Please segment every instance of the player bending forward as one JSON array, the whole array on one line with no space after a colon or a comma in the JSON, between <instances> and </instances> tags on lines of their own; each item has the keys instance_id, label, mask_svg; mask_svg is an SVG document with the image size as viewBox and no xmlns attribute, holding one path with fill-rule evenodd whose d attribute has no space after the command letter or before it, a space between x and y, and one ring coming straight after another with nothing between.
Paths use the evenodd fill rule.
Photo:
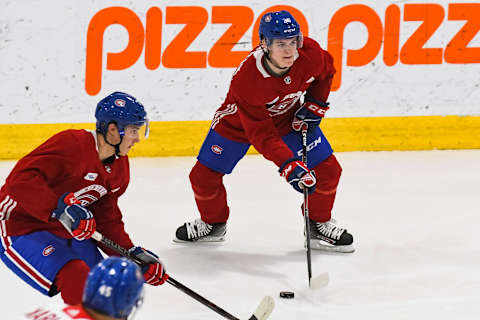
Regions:
<instances>
[{"instance_id":1,"label":"player bending forward","mask_svg":"<svg viewBox=\"0 0 480 320\"><path fill-rule=\"evenodd\" d=\"M148 133L148 122L143 105L130 95L118 91L99 101L96 110L96 131L68 130L58 133L18 161L0 191L0 257L6 266L31 286L45 295L53 296L59 292L66 303L74 305L81 303L84 284L90 269L103 259L95 241L89 237L97 230L123 247L130 248L132 254L146 263L143 271L146 282L152 285L162 284L167 279L163 266L150 251L134 246L125 230L121 212L118 206L118 199L125 191L129 182L129 161L127 155L132 146L139 141L141 127ZM111 249L100 246L106 254L116 255Z\"/></svg>"},{"instance_id":2,"label":"player bending forward","mask_svg":"<svg viewBox=\"0 0 480 320\"><path fill-rule=\"evenodd\" d=\"M42 307L26 314L22 319L49 320L67 320L71 319L84 320L114 320L133 319L136 310L141 304L143 300L143 289L144 279L138 266L125 258L115 257L111 257L102 261L93 268L89 274L86 282L83 296L82 303L78 305L70 306L61 305L48 308Z\"/></svg>"},{"instance_id":3,"label":"player bending forward","mask_svg":"<svg viewBox=\"0 0 480 320\"><path fill-rule=\"evenodd\" d=\"M331 219L331 213L341 172L341 167L333 154L332 148L320 129L319 124L328 108L327 100L330 90L332 78L335 72L331 55L310 38L303 37L298 24L288 11L266 13L262 18L259 29L260 45L251 52L234 73L226 99L214 116L211 127L189 176L201 219L186 223L177 229L174 241L179 242L210 241L223 241L226 233L226 225L229 215L225 188L222 180L224 175L231 173L239 160L244 157L251 144L267 159L273 161L279 168L279 172L296 191L303 192L302 188L308 188L312 248L343 252L353 252L353 236ZM308 167L300 160L302 147L300 131L303 123L308 125Z\"/></svg>"}]
</instances>

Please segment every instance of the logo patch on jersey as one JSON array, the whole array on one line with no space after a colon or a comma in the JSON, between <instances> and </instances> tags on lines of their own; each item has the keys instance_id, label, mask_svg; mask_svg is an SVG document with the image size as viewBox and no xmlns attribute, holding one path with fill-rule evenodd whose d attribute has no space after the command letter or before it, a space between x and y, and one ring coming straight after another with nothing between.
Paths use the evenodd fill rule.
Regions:
<instances>
[{"instance_id":1,"label":"logo patch on jersey","mask_svg":"<svg viewBox=\"0 0 480 320\"><path fill-rule=\"evenodd\" d=\"M292 81L290 76L288 76L284 78L284 82L287 84L291 84Z\"/></svg>"},{"instance_id":2,"label":"logo patch on jersey","mask_svg":"<svg viewBox=\"0 0 480 320\"><path fill-rule=\"evenodd\" d=\"M105 169L107 173L111 173L111 171L112 171L110 166L106 165L108 166L105 166Z\"/></svg>"},{"instance_id":3,"label":"logo patch on jersey","mask_svg":"<svg viewBox=\"0 0 480 320\"><path fill-rule=\"evenodd\" d=\"M43 249L42 254L42 255L46 257L47 256L48 256L55 251L55 247L53 245L49 245Z\"/></svg>"},{"instance_id":4,"label":"logo patch on jersey","mask_svg":"<svg viewBox=\"0 0 480 320\"><path fill-rule=\"evenodd\" d=\"M274 106L267 105L267 109L271 117L283 114L290 110L300 98L303 93L302 91L298 91L298 92L285 95L281 101L277 104L273 105Z\"/></svg>"},{"instance_id":5,"label":"logo patch on jersey","mask_svg":"<svg viewBox=\"0 0 480 320\"><path fill-rule=\"evenodd\" d=\"M211 147L211 151L218 155L222 154L223 150L223 148L217 145L212 145Z\"/></svg>"},{"instance_id":6,"label":"logo patch on jersey","mask_svg":"<svg viewBox=\"0 0 480 320\"><path fill-rule=\"evenodd\" d=\"M102 197L108 193L106 188L104 186L96 184L92 184L79 190L74 193L74 196L80 201L81 205L85 207L95 202Z\"/></svg>"},{"instance_id":7,"label":"logo patch on jersey","mask_svg":"<svg viewBox=\"0 0 480 320\"><path fill-rule=\"evenodd\" d=\"M114 102L115 105L119 107L125 107L126 103L126 101L122 99L116 99Z\"/></svg>"},{"instance_id":8,"label":"logo patch on jersey","mask_svg":"<svg viewBox=\"0 0 480 320\"><path fill-rule=\"evenodd\" d=\"M93 181L98 177L98 173L87 173L84 178L85 180L89 181Z\"/></svg>"}]
</instances>

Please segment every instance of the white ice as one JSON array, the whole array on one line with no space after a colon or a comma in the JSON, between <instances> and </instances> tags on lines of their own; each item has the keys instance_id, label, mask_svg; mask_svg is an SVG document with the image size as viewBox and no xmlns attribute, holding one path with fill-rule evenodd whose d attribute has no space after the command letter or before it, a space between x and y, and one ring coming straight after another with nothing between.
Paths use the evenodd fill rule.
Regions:
<instances>
[{"instance_id":1,"label":"white ice","mask_svg":"<svg viewBox=\"0 0 480 320\"><path fill-rule=\"evenodd\" d=\"M308 289L306 257L303 245L303 221L299 207L303 198L278 176L275 166L259 156L248 156L239 163L234 173L225 178L231 212L226 242L221 244L181 245L171 243L175 229L184 222L198 217L187 175L196 160L192 157L151 158L131 158L131 183L120 203L127 229L134 242L157 252L165 263L168 271L174 278L241 319L248 319L264 295L275 297L276 307L270 318L274 320L308 319L480 319L480 214L479 210L480 170L480 150L457 151L375 152L337 153L343 172L334 209L334 217L354 235L356 252L352 254L327 254L316 251L312 254L313 276L329 271L330 281L329 286L316 290ZM166 284L160 287L147 287L145 304L136 319L223 319L217 314L170 285ZM13 319L25 312L60 299L45 297L30 288L0 263L1 319ZM15 162L0 162L0 184L5 178ZM283 300L278 297L279 291L295 291L295 300Z\"/></svg>"}]
</instances>

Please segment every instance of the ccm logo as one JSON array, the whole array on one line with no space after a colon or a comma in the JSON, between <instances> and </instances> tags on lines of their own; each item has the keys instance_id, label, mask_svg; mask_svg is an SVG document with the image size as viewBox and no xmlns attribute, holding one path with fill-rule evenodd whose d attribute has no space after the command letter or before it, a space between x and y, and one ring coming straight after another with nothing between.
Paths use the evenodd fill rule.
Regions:
<instances>
[{"instance_id":1,"label":"ccm logo","mask_svg":"<svg viewBox=\"0 0 480 320\"><path fill-rule=\"evenodd\" d=\"M120 25L128 31L127 44L124 50L120 52L107 52L106 57L106 70L124 70L135 64L144 51L145 66L150 70L156 70L161 64L167 68L207 68L207 62L210 67L221 68L236 68L253 48L259 44L258 30L261 18L265 13L271 11L288 10L295 18L300 25L303 34L308 37L308 24L304 15L296 8L286 5L278 5L267 8L255 18L254 10L247 6L212 6L210 16L208 10L201 6L167 6L164 11L157 7L151 7L145 14L145 25L137 14L128 8L124 7L108 7L97 12L92 18L89 24L87 34L86 67L85 86L86 92L90 95L96 95L101 91L102 71L104 52L103 43L105 30L112 25ZM212 46L209 51L195 51L187 50L209 23L214 24L229 24L230 26ZM170 43L162 44L162 34L167 25L184 24L183 29L174 36ZM240 42L243 36L251 29L253 24L250 47L247 51L232 50L235 45ZM206 30L214 28L210 24Z\"/></svg>"},{"instance_id":2,"label":"ccm logo","mask_svg":"<svg viewBox=\"0 0 480 320\"><path fill-rule=\"evenodd\" d=\"M468 46L472 39L476 36L480 29L480 3L449 3L447 21L466 21L453 36L450 41L445 42L444 48L424 48L426 43L445 22L446 11L442 5L434 3L407 3L403 5L403 22L421 22L415 32L400 46L400 39L401 27L405 24L401 24L401 8L396 4L390 4L385 10L384 24L379 16L372 8L362 4L354 4L343 7L336 11L330 20L328 34L328 50L333 56L335 69L337 70L332 83L332 91L338 90L341 84L343 51L346 53L346 65L356 67L367 65L378 56L383 43L383 60L386 66L394 66L399 60L403 64L409 65L449 63L456 64L480 63L480 47ZM367 41L361 49L348 49L348 44L344 44L344 31L351 22L360 22L367 28Z\"/></svg>"},{"instance_id":3,"label":"ccm logo","mask_svg":"<svg viewBox=\"0 0 480 320\"><path fill-rule=\"evenodd\" d=\"M306 106L307 109L311 111L312 111L312 113L316 114L321 117L324 117L325 114L328 109L328 107L323 107L323 108L317 105L311 103L307 103Z\"/></svg>"},{"instance_id":4,"label":"ccm logo","mask_svg":"<svg viewBox=\"0 0 480 320\"><path fill-rule=\"evenodd\" d=\"M219 155L223 152L223 148L217 145L212 145L211 148L212 152L214 152L214 153Z\"/></svg>"},{"instance_id":5,"label":"ccm logo","mask_svg":"<svg viewBox=\"0 0 480 320\"><path fill-rule=\"evenodd\" d=\"M322 138L320 135L318 138L309 144L307 146L307 152L310 151L316 147L320 144L321 144ZM302 149L301 149L297 151L297 154L300 158L303 154L303 153Z\"/></svg>"},{"instance_id":6,"label":"ccm logo","mask_svg":"<svg viewBox=\"0 0 480 320\"><path fill-rule=\"evenodd\" d=\"M54 252L55 251L55 247L52 245L48 245L50 246L45 247L42 252L42 255L46 257L47 256Z\"/></svg>"}]
</instances>

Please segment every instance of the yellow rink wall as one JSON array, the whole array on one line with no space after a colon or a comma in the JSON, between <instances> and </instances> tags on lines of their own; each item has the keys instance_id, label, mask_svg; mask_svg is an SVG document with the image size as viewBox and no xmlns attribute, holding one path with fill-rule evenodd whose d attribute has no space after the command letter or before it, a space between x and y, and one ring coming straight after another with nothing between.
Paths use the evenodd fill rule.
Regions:
<instances>
[{"instance_id":1,"label":"yellow rink wall","mask_svg":"<svg viewBox=\"0 0 480 320\"><path fill-rule=\"evenodd\" d=\"M427 150L438 149L475 149L480 148L480 116L411 116L407 117L376 117L354 118L325 118L321 126L336 152L353 151ZM130 156L154 157L173 156L191 156L196 155L209 128L210 121L163 121L151 123L150 137L133 148ZM76 124L0 124L0 159L5 160L18 159L36 147L52 135L62 130L73 128L94 129L94 123L78 123ZM248 153L257 153L252 147Z\"/></svg>"}]
</instances>

